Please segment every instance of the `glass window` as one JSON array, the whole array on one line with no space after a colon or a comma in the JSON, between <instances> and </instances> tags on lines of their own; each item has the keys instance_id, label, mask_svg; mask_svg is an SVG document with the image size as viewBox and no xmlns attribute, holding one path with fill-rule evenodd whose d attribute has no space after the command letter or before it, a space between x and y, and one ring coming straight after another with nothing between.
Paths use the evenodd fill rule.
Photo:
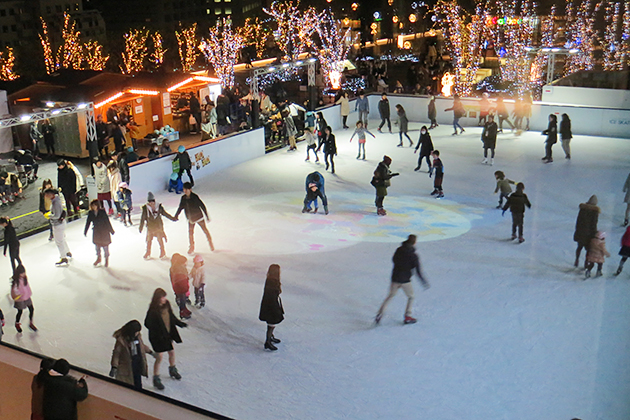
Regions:
<instances>
[{"instance_id":1,"label":"glass window","mask_svg":"<svg viewBox=\"0 0 630 420\"><path fill-rule=\"evenodd\" d=\"M232 12L230 7L226 7L225 10L225 14L230 15Z\"/></svg>"},{"instance_id":2,"label":"glass window","mask_svg":"<svg viewBox=\"0 0 630 420\"><path fill-rule=\"evenodd\" d=\"M11 25L11 31L15 32L17 31L17 27L14 23L14 25Z\"/></svg>"},{"instance_id":3,"label":"glass window","mask_svg":"<svg viewBox=\"0 0 630 420\"><path fill-rule=\"evenodd\" d=\"M215 8L215 15L221 15L221 8Z\"/></svg>"},{"instance_id":4,"label":"glass window","mask_svg":"<svg viewBox=\"0 0 630 420\"><path fill-rule=\"evenodd\" d=\"M211 10L210 9L206 9L206 14L209 15L211 14Z\"/></svg>"},{"instance_id":5,"label":"glass window","mask_svg":"<svg viewBox=\"0 0 630 420\"><path fill-rule=\"evenodd\" d=\"M13 8L10 8L9 11L9 15L15 15L15 12Z\"/></svg>"},{"instance_id":6,"label":"glass window","mask_svg":"<svg viewBox=\"0 0 630 420\"><path fill-rule=\"evenodd\" d=\"M4 9L0 9L0 16L4 17L5 15L6 17L6 10Z\"/></svg>"}]
</instances>

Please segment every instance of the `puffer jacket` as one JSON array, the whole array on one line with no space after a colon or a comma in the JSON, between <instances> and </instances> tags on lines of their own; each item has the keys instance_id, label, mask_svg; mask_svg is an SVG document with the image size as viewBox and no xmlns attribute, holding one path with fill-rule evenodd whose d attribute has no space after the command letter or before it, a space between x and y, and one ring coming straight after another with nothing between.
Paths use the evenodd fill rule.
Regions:
<instances>
[{"instance_id":1,"label":"puffer jacket","mask_svg":"<svg viewBox=\"0 0 630 420\"><path fill-rule=\"evenodd\" d=\"M596 238L592 238L589 246L587 251L586 258L587 262L596 263L604 263L606 257L610 257L610 253L606 249L605 239Z\"/></svg>"}]
</instances>

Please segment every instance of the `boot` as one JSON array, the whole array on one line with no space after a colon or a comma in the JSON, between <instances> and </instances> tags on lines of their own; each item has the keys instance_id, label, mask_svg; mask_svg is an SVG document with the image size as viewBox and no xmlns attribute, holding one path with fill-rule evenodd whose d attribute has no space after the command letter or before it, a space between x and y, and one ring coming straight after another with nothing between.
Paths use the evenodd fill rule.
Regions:
<instances>
[{"instance_id":1,"label":"boot","mask_svg":"<svg viewBox=\"0 0 630 420\"><path fill-rule=\"evenodd\" d=\"M434 189L432 193L429 195L433 196L438 194L440 192L436 189Z\"/></svg>"},{"instance_id":2,"label":"boot","mask_svg":"<svg viewBox=\"0 0 630 420\"><path fill-rule=\"evenodd\" d=\"M404 320L404 324L413 324L417 322L417 319L414 318L410 316L405 316Z\"/></svg>"},{"instance_id":3,"label":"boot","mask_svg":"<svg viewBox=\"0 0 630 420\"><path fill-rule=\"evenodd\" d=\"M66 255L67 258L69 259L73 258L72 254L71 252L67 252Z\"/></svg>"},{"instance_id":4,"label":"boot","mask_svg":"<svg viewBox=\"0 0 630 420\"><path fill-rule=\"evenodd\" d=\"M159 375L154 375L153 378L153 385L156 389L160 390L164 390L165 388L161 381L161 380Z\"/></svg>"},{"instance_id":5,"label":"boot","mask_svg":"<svg viewBox=\"0 0 630 420\"><path fill-rule=\"evenodd\" d=\"M420 166L418 166L413 170L415 171L419 171L420 170Z\"/></svg>"},{"instance_id":6,"label":"boot","mask_svg":"<svg viewBox=\"0 0 630 420\"><path fill-rule=\"evenodd\" d=\"M375 324L379 324L382 318L382 313L381 315L380 313L376 315L375 320Z\"/></svg>"},{"instance_id":7,"label":"boot","mask_svg":"<svg viewBox=\"0 0 630 420\"><path fill-rule=\"evenodd\" d=\"M585 279L590 278L591 276L591 271L587 269L585 272Z\"/></svg>"},{"instance_id":8,"label":"boot","mask_svg":"<svg viewBox=\"0 0 630 420\"><path fill-rule=\"evenodd\" d=\"M525 240L522 236L520 236L518 241L519 243L523 243Z\"/></svg>"},{"instance_id":9,"label":"boot","mask_svg":"<svg viewBox=\"0 0 630 420\"><path fill-rule=\"evenodd\" d=\"M306 207L303 207L302 212L303 213L307 213L311 211L311 209Z\"/></svg>"},{"instance_id":10,"label":"boot","mask_svg":"<svg viewBox=\"0 0 630 420\"><path fill-rule=\"evenodd\" d=\"M18 333L22 333L21 323L17 322L15 323L15 327Z\"/></svg>"},{"instance_id":11,"label":"boot","mask_svg":"<svg viewBox=\"0 0 630 420\"><path fill-rule=\"evenodd\" d=\"M32 331L37 332L38 330L32 321L30 321L29 326L29 327Z\"/></svg>"},{"instance_id":12,"label":"boot","mask_svg":"<svg viewBox=\"0 0 630 420\"><path fill-rule=\"evenodd\" d=\"M574 264L574 267L578 267L579 263L579 257L576 257Z\"/></svg>"},{"instance_id":13,"label":"boot","mask_svg":"<svg viewBox=\"0 0 630 420\"><path fill-rule=\"evenodd\" d=\"M106 258L105 256L105 261L104 266L106 269L109 265L109 256L107 256Z\"/></svg>"},{"instance_id":14,"label":"boot","mask_svg":"<svg viewBox=\"0 0 630 420\"><path fill-rule=\"evenodd\" d=\"M177 380L181 380L182 377L181 376L178 371L176 366L174 364L173 366L169 366L169 373L170 377Z\"/></svg>"},{"instance_id":15,"label":"boot","mask_svg":"<svg viewBox=\"0 0 630 420\"><path fill-rule=\"evenodd\" d=\"M328 215L329 213L328 206L324 206L325 215Z\"/></svg>"},{"instance_id":16,"label":"boot","mask_svg":"<svg viewBox=\"0 0 630 420\"><path fill-rule=\"evenodd\" d=\"M265 342L264 347L264 348L272 351L276 351L277 349L277 347L272 344L270 340L269 340Z\"/></svg>"},{"instance_id":17,"label":"boot","mask_svg":"<svg viewBox=\"0 0 630 420\"><path fill-rule=\"evenodd\" d=\"M191 312L187 309L181 309L180 312L180 318L183 319L190 319L191 317Z\"/></svg>"},{"instance_id":18,"label":"boot","mask_svg":"<svg viewBox=\"0 0 630 420\"><path fill-rule=\"evenodd\" d=\"M362 160L366 160L365 154L363 154Z\"/></svg>"},{"instance_id":19,"label":"boot","mask_svg":"<svg viewBox=\"0 0 630 420\"><path fill-rule=\"evenodd\" d=\"M603 275L602 272L601 268L600 270L599 268L596 273L595 277L599 277Z\"/></svg>"},{"instance_id":20,"label":"boot","mask_svg":"<svg viewBox=\"0 0 630 420\"><path fill-rule=\"evenodd\" d=\"M99 265L101 262L101 256L99 255L96 260L93 264L95 267Z\"/></svg>"},{"instance_id":21,"label":"boot","mask_svg":"<svg viewBox=\"0 0 630 420\"><path fill-rule=\"evenodd\" d=\"M56 263L55 264L56 266L60 266L64 264L68 264L68 259L66 258L62 258Z\"/></svg>"},{"instance_id":22,"label":"boot","mask_svg":"<svg viewBox=\"0 0 630 420\"><path fill-rule=\"evenodd\" d=\"M437 196L436 198L439 199L444 197L444 193L441 191L440 191Z\"/></svg>"},{"instance_id":23,"label":"boot","mask_svg":"<svg viewBox=\"0 0 630 420\"><path fill-rule=\"evenodd\" d=\"M511 240L513 240L517 238L517 236L514 232L511 236Z\"/></svg>"},{"instance_id":24,"label":"boot","mask_svg":"<svg viewBox=\"0 0 630 420\"><path fill-rule=\"evenodd\" d=\"M272 335L273 336L271 336L269 341L270 341L275 344L281 343L281 340L276 338L276 337Z\"/></svg>"},{"instance_id":25,"label":"boot","mask_svg":"<svg viewBox=\"0 0 630 420\"><path fill-rule=\"evenodd\" d=\"M165 249L162 248L160 254L159 258L161 259L166 257L166 254Z\"/></svg>"},{"instance_id":26,"label":"boot","mask_svg":"<svg viewBox=\"0 0 630 420\"><path fill-rule=\"evenodd\" d=\"M318 212L318 208L316 207L315 206L313 213L314 214L316 214Z\"/></svg>"},{"instance_id":27,"label":"boot","mask_svg":"<svg viewBox=\"0 0 630 420\"><path fill-rule=\"evenodd\" d=\"M148 260L146 259L150 259L150 251L147 250L147 251L143 257L143 259Z\"/></svg>"},{"instance_id":28,"label":"boot","mask_svg":"<svg viewBox=\"0 0 630 420\"><path fill-rule=\"evenodd\" d=\"M397 147L403 147L403 143L402 142L398 144Z\"/></svg>"},{"instance_id":29,"label":"boot","mask_svg":"<svg viewBox=\"0 0 630 420\"><path fill-rule=\"evenodd\" d=\"M414 144L413 141L410 140L410 147L413 147Z\"/></svg>"}]
</instances>

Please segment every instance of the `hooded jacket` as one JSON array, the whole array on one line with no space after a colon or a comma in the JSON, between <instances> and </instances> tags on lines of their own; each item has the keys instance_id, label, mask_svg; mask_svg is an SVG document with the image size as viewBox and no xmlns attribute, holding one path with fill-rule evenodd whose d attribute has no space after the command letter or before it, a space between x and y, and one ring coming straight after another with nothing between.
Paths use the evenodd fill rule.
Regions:
<instances>
[{"instance_id":1,"label":"hooded jacket","mask_svg":"<svg viewBox=\"0 0 630 420\"><path fill-rule=\"evenodd\" d=\"M605 257L610 257L610 253L606 250L605 238L594 237L590 241L586 256L586 261L588 262L602 264L605 262Z\"/></svg>"},{"instance_id":2,"label":"hooded jacket","mask_svg":"<svg viewBox=\"0 0 630 420\"><path fill-rule=\"evenodd\" d=\"M418 255L416 254L414 246L410 245L406 242L403 242L402 244L395 252L392 259L394 265L392 272L391 281L395 283L409 283L414 270L418 275L423 283L425 282L420 269L420 263Z\"/></svg>"},{"instance_id":3,"label":"hooded jacket","mask_svg":"<svg viewBox=\"0 0 630 420\"><path fill-rule=\"evenodd\" d=\"M111 234L115 234L108 216L104 209L99 209L96 215L90 208L84 230L84 235L86 235L91 224L93 224L93 244L100 246L108 246L111 242Z\"/></svg>"},{"instance_id":4,"label":"hooded jacket","mask_svg":"<svg viewBox=\"0 0 630 420\"><path fill-rule=\"evenodd\" d=\"M517 191L511 194L508 198L503 208L504 212L505 211L510 208L511 213L518 213L523 214L525 211L525 207L531 208L531 204L528 199L527 195L523 192L517 190Z\"/></svg>"},{"instance_id":5,"label":"hooded jacket","mask_svg":"<svg viewBox=\"0 0 630 420\"><path fill-rule=\"evenodd\" d=\"M390 107L389 100L387 99L381 99L378 104L378 107L379 113L382 119L385 119L390 117Z\"/></svg>"},{"instance_id":6,"label":"hooded jacket","mask_svg":"<svg viewBox=\"0 0 630 420\"><path fill-rule=\"evenodd\" d=\"M111 362L110 366L117 368L117 373L115 378L119 381L133 385L134 383L132 364L132 353L131 346L134 344L121 335L121 330L117 330L113 335L116 341L112 354ZM136 338L139 342L140 351L142 363L141 371L141 375L148 378L148 373L146 353L152 353L151 349L143 342L141 334L139 334Z\"/></svg>"},{"instance_id":7,"label":"hooded jacket","mask_svg":"<svg viewBox=\"0 0 630 420\"><path fill-rule=\"evenodd\" d=\"M139 230L141 233L146 223L148 235L152 236L161 236L165 237L162 216L164 216L170 220L175 222L176 218L166 212L161 203L156 203L156 210L154 211L146 204L142 206L142 212Z\"/></svg>"},{"instance_id":8,"label":"hooded jacket","mask_svg":"<svg viewBox=\"0 0 630 420\"><path fill-rule=\"evenodd\" d=\"M595 194L589 198L588 203L581 203L579 206L579 212L577 217L574 235L574 241L583 246L588 247L592 238L594 238L597 232L598 218L600 211L599 207L597 205L597 198Z\"/></svg>"}]
</instances>

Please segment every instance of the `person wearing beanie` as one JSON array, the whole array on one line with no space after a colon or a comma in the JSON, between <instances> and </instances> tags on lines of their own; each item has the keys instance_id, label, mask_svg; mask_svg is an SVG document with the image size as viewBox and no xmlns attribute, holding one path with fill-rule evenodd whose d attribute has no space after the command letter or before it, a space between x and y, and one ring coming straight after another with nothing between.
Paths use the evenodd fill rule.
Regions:
<instances>
[{"instance_id":1,"label":"person wearing beanie","mask_svg":"<svg viewBox=\"0 0 630 420\"><path fill-rule=\"evenodd\" d=\"M602 276L602 268L606 257L610 257L610 253L607 251L605 243L606 233L602 231L597 231L594 238L591 239L586 255L586 262L585 279L591 277L591 271L595 263L597 263L597 268L596 277Z\"/></svg>"},{"instance_id":2,"label":"person wearing beanie","mask_svg":"<svg viewBox=\"0 0 630 420\"><path fill-rule=\"evenodd\" d=\"M131 227L133 225L130 214L133 209L132 202L132 192L126 182L121 182L118 186L117 196L117 200L120 209L122 213L122 221L125 226L127 226L127 221Z\"/></svg>"},{"instance_id":3,"label":"person wearing beanie","mask_svg":"<svg viewBox=\"0 0 630 420\"><path fill-rule=\"evenodd\" d=\"M179 163L179 168L178 177L181 179L184 172L186 172L189 178L189 181L192 186L194 186L194 180L191 173L192 164L191 159L186 149L182 144L178 148L178 152L174 160Z\"/></svg>"},{"instance_id":4,"label":"person wearing beanie","mask_svg":"<svg viewBox=\"0 0 630 420\"><path fill-rule=\"evenodd\" d=\"M170 177L169 182L168 192L173 192L175 190L176 194L181 194L183 190L183 183L181 177L175 172L173 172Z\"/></svg>"},{"instance_id":5,"label":"person wearing beanie","mask_svg":"<svg viewBox=\"0 0 630 420\"><path fill-rule=\"evenodd\" d=\"M195 306L198 308L203 308L205 305L205 277L204 260L201 255L196 255L193 260L194 265L190 273L195 294Z\"/></svg>"},{"instance_id":6,"label":"person wearing beanie","mask_svg":"<svg viewBox=\"0 0 630 420\"><path fill-rule=\"evenodd\" d=\"M531 208L531 204L527 196L524 192L525 185L520 181L516 186L516 191L509 196L503 209L502 215L504 215L507 210L510 209L512 216L512 234L511 238L512 240L516 239L517 231L518 229L518 237L519 243L523 243L525 241L523 235L523 228L525 207Z\"/></svg>"},{"instance_id":7,"label":"person wearing beanie","mask_svg":"<svg viewBox=\"0 0 630 420\"><path fill-rule=\"evenodd\" d=\"M139 160L139 156L137 154L134 150L134 148L130 146L130 147L127 148L127 153L126 162L129 163L135 162Z\"/></svg>"},{"instance_id":8,"label":"person wearing beanie","mask_svg":"<svg viewBox=\"0 0 630 420\"><path fill-rule=\"evenodd\" d=\"M374 173L371 183L376 189L376 196L375 203L377 210L377 215L383 216L387 214L383 206L383 202L386 195L387 197L387 189L391 184L391 178L399 175L399 173L391 173L390 166L393 160L388 156L384 156L383 161L379 163Z\"/></svg>"},{"instance_id":9,"label":"person wearing beanie","mask_svg":"<svg viewBox=\"0 0 630 420\"><path fill-rule=\"evenodd\" d=\"M174 216L177 221L180 214L183 210L188 221L189 245L188 255L193 254L195 250L194 233L195 225L199 224L207 239L211 250L214 251L214 247L211 236L206 226L206 221L210 221L207 210L205 205L198 195L192 192L192 184L188 182L183 184L184 194L181 198L179 208Z\"/></svg>"},{"instance_id":10,"label":"person wearing beanie","mask_svg":"<svg viewBox=\"0 0 630 420\"><path fill-rule=\"evenodd\" d=\"M149 192L147 195L147 203L142 206L142 213L139 230L141 234L146 223L147 228L146 245L146 252L143 258L148 259L150 258L153 239L156 238L160 248L160 259L166 257L164 243L167 239L164 229L162 215L172 221L176 221L176 218L166 212L161 203L157 203L153 193Z\"/></svg>"},{"instance_id":11,"label":"person wearing beanie","mask_svg":"<svg viewBox=\"0 0 630 420\"><path fill-rule=\"evenodd\" d=\"M577 217L575 230L573 238L576 243L577 241L576 256L574 266L578 268L580 255L583 248L588 249L592 238L594 238L597 232L598 220L600 210L598 206L598 200L596 195L592 195L586 203L581 203L579 206L579 212ZM586 260L584 266L586 269Z\"/></svg>"},{"instance_id":12,"label":"person wearing beanie","mask_svg":"<svg viewBox=\"0 0 630 420\"><path fill-rule=\"evenodd\" d=\"M91 223L93 225L93 242L96 248L96 252L97 258L93 265L96 267L101 263L101 249L103 249L105 262L104 266L108 268L109 262L109 246L111 243L111 236L115 233L112 227L108 216L104 209L101 208L98 200L92 200L86 223L84 230L84 236L86 236Z\"/></svg>"},{"instance_id":13,"label":"person wearing beanie","mask_svg":"<svg viewBox=\"0 0 630 420\"><path fill-rule=\"evenodd\" d=\"M88 395L88 388L84 376L78 380L68 374L70 369L69 363L64 359L58 359L54 364L51 370L42 373L41 380L44 387L43 403L42 406L43 416L45 420L78 420L77 407L77 403L86 399Z\"/></svg>"}]
</instances>

